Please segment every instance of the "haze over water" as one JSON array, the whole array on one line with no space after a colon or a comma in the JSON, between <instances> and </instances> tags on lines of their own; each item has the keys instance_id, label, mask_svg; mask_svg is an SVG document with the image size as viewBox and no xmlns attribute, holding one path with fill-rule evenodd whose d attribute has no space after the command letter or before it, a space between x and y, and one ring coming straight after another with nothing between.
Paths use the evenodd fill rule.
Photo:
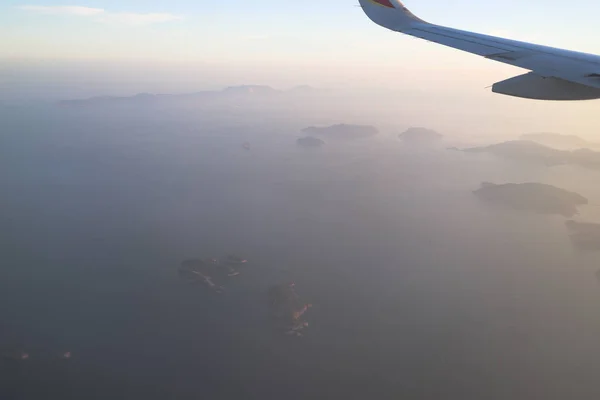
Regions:
<instances>
[{"instance_id":1,"label":"haze over water","mask_svg":"<svg viewBox=\"0 0 600 400\"><path fill-rule=\"evenodd\" d=\"M581 218L600 222L598 172L572 167L530 167L487 156L445 151L444 146L418 147L401 144L396 135L411 121L381 122L367 114L361 118L383 128L377 137L350 141L328 140L323 148L307 149L296 146L301 127L360 119L342 111L305 112L311 104L286 113L259 107L212 110L175 106L72 108L45 106L4 108L0 111L4 127L0 141L2 195L0 245L0 350L30 352L28 363L3 363L2 391L15 398L127 398L131 399L262 398L561 399L598 397L600 287L594 278L599 256L574 250L561 217L502 210L482 203L471 193L483 182L544 182L583 194L592 204L581 209ZM182 259L226 255L232 253L249 258L250 264L221 296L180 280L176 271ZM315 306L306 314L310 326L303 338L292 338L273 331L266 313L266 290L270 285L295 280L299 294ZM74 354L70 361L56 357L68 350Z\"/></svg>"}]
</instances>

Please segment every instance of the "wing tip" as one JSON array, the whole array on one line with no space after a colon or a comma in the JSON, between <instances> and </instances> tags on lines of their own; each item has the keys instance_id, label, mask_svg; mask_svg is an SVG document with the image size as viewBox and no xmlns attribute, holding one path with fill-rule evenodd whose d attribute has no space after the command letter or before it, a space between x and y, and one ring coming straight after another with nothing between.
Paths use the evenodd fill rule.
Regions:
<instances>
[{"instance_id":1,"label":"wing tip","mask_svg":"<svg viewBox=\"0 0 600 400\"><path fill-rule=\"evenodd\" d=\"M405 7L401 1L397 0L359 0L359 3L365 13L371 20L377 24L394 31L403 31L412 27L417 23L426 23L424 21L414 15Z\"/></svg>"},{"instance_id":2,"label":"wing tip","mask_svg":"<svg viewBox=\"0 0 600 400\"><path fill-rule=\"evenodd\" d=\"M396 8L391 2L390 0L367 0L370 2L374 4L393 9Z\"/></svg>"}]
</instances>

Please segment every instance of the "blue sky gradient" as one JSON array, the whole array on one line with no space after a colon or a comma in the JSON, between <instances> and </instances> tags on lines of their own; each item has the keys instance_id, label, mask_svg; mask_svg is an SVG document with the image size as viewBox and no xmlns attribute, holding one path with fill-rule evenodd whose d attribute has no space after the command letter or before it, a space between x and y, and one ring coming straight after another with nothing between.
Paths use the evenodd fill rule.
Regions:
<instances>
[{"instance_id":1,"label":"blue sky gradient","mask_svg":"<svg viewBox=\"0 0 600 400\"><path fill-rule=\"evenodd\" d=\"M354 0L301 1L287 2L272 0L214 1L98 0L64 3L51 0L33 0L29 2L10 0L0 4L0 57L85 58L108 59L131 58L240 61L256 62L261 60L282 62L295 61L308 57L330 57L336 53L343 58L366 51L367 56L380 52L378 43L396 41L396 48L389 48L389 52L403 53L404 41L397 35L390 41L390 33L372 24L364 15ZM436 0L409 0L404 3L416 14L432 22L484 33L494 34L577 50L600 53L600 2L589 0L575 0L569 3L556 0L530 0L526 2L511 0L481 2L476 0L456 0L451 2ZM161 13L176 16L183 19L142 25L134 25L117 21L98 23L98 17L44 14L20 9L23 5L44 6L69 5L103 9L109 14L130 13ZM449 55L439 49L431 49L433 53Z\"/></svg>"}]
</instances>

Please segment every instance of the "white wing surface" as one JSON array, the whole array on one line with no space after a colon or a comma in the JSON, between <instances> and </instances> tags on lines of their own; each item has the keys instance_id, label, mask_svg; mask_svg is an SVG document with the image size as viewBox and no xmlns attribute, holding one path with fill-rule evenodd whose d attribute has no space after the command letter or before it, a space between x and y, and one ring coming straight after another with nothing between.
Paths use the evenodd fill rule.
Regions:
<instances>
[{"instance_id":1,"label":"white wing surface","mask_svg":"<svg viewBox=\"0 0 600 400\"><path fill-rule=\"evenodd\" d=\"M528 70L528 73L492 85L493 92L519 97L544 100L586 100L600 98L600 56L512 40L450 28L429 23L415 16L398 0L359 0L361 7L372 21L388 29L461 50Z\"/></svg>"}]
</instances>

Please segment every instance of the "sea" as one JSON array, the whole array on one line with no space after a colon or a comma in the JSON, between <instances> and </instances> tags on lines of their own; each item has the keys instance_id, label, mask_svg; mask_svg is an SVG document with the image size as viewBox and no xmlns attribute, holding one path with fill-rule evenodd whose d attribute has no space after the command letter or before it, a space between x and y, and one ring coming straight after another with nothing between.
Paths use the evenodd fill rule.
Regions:
<instances>
[{"instance_id":1,"label":"sea","mask_svg":"<svg viewBox=\"0 0 600 400\"><path fill-rule=\"evenodd\" d=\"M564 217L509 210L482 203L472 192L483 182L544 182L585 195L590 201L575 219L600 223L600 172L574 167L545 167L447 150L445 144L413 145L400 142L394 129L383 130L375 137L353 140L328 140L322 148L304 148L296 144L301 128L315 122L308 116L239 115L229 110L207 112L169 108L104 107L75 109L43 105L3 108L0 138L0 399L423 399L552 400L600 398L600 286L594 275L600 265L600 255L577 250L570 241ZM274 328L267 311L267 290L271 285L294 281L300 298L313 305L305 315L308 326L301 337L289 336ZM225 282L221 295L181 279L177 271L183 259L225 257L231 253L248 259L239 276Z\"/></svg>"}]
</instances>

